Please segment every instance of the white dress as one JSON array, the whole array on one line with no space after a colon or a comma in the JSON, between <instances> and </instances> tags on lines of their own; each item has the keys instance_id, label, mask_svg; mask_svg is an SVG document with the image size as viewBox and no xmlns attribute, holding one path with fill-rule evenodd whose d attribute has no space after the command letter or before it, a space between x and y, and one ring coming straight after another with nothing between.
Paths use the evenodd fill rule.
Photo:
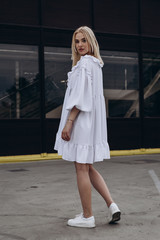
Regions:
<instances>
[{"instance_id":1,"label":"white dress","mask_svg":"<svg viewBox=\"0 0 160 240\"><path fill-rule=\"evenodd\" d=\"M110 159L110 153L109 146L107 140L107 134L106 115L105 102L103 92L103 86L102 65L98 59L90 55L86 55L81 57L77 63L68 74L68 83L67 89L65 95L64 102L62 110L61 118L58 131L56 135L56 139L54 149L58 151L58 155L62 155L62 159L74 162L74 161L85 164L85 163L92 164L95 162L103 161L103 159ZM66 122L69 115L70 111L74 106L80 110L78 115L73 124L70 141L66 141L61 138L61 134Z\"/></svg>"}]
</instances>

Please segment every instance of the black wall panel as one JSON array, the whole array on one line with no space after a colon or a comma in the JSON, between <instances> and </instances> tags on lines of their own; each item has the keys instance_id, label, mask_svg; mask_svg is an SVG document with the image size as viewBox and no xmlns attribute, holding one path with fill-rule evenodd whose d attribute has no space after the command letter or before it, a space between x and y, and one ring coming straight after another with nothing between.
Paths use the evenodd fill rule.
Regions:
<instances>
[{"instance_id":1,"label":"black wall panel","mask_svg":"<svg viewBox=\"0 0 160 240\"><path fill-rule=\"evenodd\" d=\"M48 46L61 47L66 47L71 48L72 37L73 31L59 30L54 30L54 31L50 29L44 29L44 44Z\"/></svg>"},{"instance_id":2,"label":"black wall panel","mask_svg":"<svg viewBox=\"0 0 160 240\"><path fill-rule=\"evenodd\" d=\"M6 43L21 44L34 45L38 45L40 42L40 33L39 29L35 28L31 28L27 27L26 28L19 26L17 26L13 28L12 26L8 26L0 25L0 43Z\"/></svg>"},{"instance_id":3,"label":"black wall panel","mask_svg":"<svg viewBox=\"0 0 160 240\"><path fill-rule=\"evenodd\" d=\"M143 35L147 35L160 36L160 29L159 25L160 21L160 1L158 0L141 0L141 19L142 33Z\"/></svg>"},{"instance_id":4,"label":"black wall panel","mask_svg":"<svg viewBox=\"0 0 160 240\"><path fill-rule=\"evenodd\" d=\"M39 23L39 0L1 0L0 3L0 23L22 24L31 25L38 25Z\"/></svg>"},{"instance_id":5,"label":"black wall panel","mask_svg":"<svg viewBox=\"0 0 160 240\"><path fill-rule=\"evenodd\" d=\"M129 51L135 51L137 52L139 48L139 41L137 37L132 37L120 36L116 36L112 34L101 34L97 33L96 36L101 50L102 49L108 50Z\"/></svg>"},{"instance_id":6,"label":"black wall panel","mask_svg":"<svg viewBox=\"0 0 160 240\"><path fill-rule=\"evenodd\" d=\"M41 135L40 120L23 120L17 119L19 120L1 120L0 123L0 156L13 155L34 154L41 153Z\"/></svg>"},{"instance_id":7,"label":"black wall panel","mask_svg":"<svg viewBox=\"0 0 160 240\"><path fill-rule=\"evenodd\" d=\"M138 0L94 0L94 22L95 30L111 33L120 33L133 34L137 34L138 32Z\"/></svg>"},{"instance_id":8,"label":"black wall panel","mask_svg":"<svg viewBox=\"0 0 160 240\"><path fill-rule=\"evenodd\" d=\"M144 147L147 148L160 148L160 118L145 118L144 121Z\"/></svg>"},{"instance_id":9,"label":"black wall panel","mask_svg":"<svg viewBox=\"0 0 160 240\"><path fill-rule=\"evenodd\" d=\"M113 119L109 118L107 122L108 122L108 140L110 147L111 150L115 150L132 149L137 149L141 148L140 143L140 119L123 119L119 118Z\"/></svg>"},{"instance_id":10,"label":"black wall panel","mask_svg":"<svg viewBox=\"0 0 160 240\"><path fill-rule=\"evenodd\" d=\"M91 15L92 7L92 1L90 0L83 0L79 1L71 0L60 0L58 1L44 0L44 14L43 25L47 26L51 26L57 28L63 28L74 29L80 26L85 25L90 26L91 28L92 22L92 13Z\"/></svg>"},{"instance_id":11,"label":"black wall panel","mask_svg":"<svg viewBox=\"0 0 160 240\"><path fill-rule=\"evenodd\" d=\"M55 142L56 134L58 130L60 119L46 119L46 148L48 153L58 152L54 150L54 146Z\"/></svg>"},{"instance_id":12,"label":"black wall panel","mask_svg":"<svg viewBox=\"0 0 160 240\"><path fill-rule=\"evenodd\" d=\"M145 52L156 53L160 53L160 38L154 38L156 39L150 38L142 38L142 50Z\"/></svg>"}]
</instances>

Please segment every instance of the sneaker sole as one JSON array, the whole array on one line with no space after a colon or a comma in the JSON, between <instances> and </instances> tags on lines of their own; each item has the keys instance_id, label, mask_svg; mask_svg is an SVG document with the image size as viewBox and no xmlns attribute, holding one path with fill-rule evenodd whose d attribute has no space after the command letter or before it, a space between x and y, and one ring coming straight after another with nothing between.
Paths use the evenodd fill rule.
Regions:
<instances>
[{"instance_id":1,"label":"sneaker sole","mask_svg":"<svg viewBox=\"0 0 160 240\"><path fill-rule=\"evenodd\" d=\"M95 228L97 226L95 224L90 226L89 225L87 226L88 225L77 224L75 225L67 224L68 226L73 227L86 228Z\"/></svg>"},{"instance_id":2,"label":"sneaker sole","mask_svg":"<svg viewBox=\"0 0 160 240\"><path fill-rule=\"evenodd\" d=\"M109 223L109 224L113 224L121 219L121 212L117 212L112 215L112 219Z\"/></svg>"}]
</instances>

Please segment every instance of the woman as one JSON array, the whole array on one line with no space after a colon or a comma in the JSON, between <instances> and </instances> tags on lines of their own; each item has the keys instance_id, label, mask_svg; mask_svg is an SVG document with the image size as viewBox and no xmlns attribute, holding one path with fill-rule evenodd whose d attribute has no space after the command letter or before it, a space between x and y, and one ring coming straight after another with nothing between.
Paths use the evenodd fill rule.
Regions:
<instances>
[{"instance_id":1,"label":"woman","mask_svg":"<svg viewBox=\"0 0 160 240\"><path fill-rule=\"evenodd\" d=\"M93 163L96 162L102 161L110 158L110 153L107 138L106 116L104 96L103 95L103 85L102 72L103 62L100 56L98 43L92 30L85 26L79 28L74 32L72 40L72 54L73 66L71 72L68 73L68 85L65 96L59 128L56 136L56 140L54 149L57 150L59 155L64 159L75 163L77 178L77 183L83 210L83 213L79 214L73 219L68 220L68 225L76 227L86 227L90 228L95 227L95 220L92 213L91 200L91 183L105 200L111 215L110 224L120 220L121 213L117 205L113 201L106 185L101 175L93 168Z\"/></svg>"}]
</instances>

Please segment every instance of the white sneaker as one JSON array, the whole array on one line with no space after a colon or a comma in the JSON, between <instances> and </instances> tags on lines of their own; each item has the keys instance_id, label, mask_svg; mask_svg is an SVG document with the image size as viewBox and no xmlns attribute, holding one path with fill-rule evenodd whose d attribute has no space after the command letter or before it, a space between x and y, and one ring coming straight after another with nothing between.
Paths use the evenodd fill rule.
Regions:
<instances>
[{"instance_id":1,"label":"white sneaker","mask_svg":"<svg viewBox=\"0 0 160 240\"><path fill-rule=\"evenodd\" d=\"M120 220L121 216L121 212L116 203L112 203L109 208L110 215L110 219L109 223L112 224Z\"/></svg>"},{"instance_id":2,"label":"white sneaker","mask_svg":"<svg viewBox=\"0 0 160 240\"><path fill-rule=\"evenodd\" d=\"M95 220L94 216L88 218L84 218L83 213L82 213L78 215L75 215L77 216L73 219L69 219L67 225L74 227L79 227L90 228L94 228L95 226Z\"/></svg>"}]
</instances>

